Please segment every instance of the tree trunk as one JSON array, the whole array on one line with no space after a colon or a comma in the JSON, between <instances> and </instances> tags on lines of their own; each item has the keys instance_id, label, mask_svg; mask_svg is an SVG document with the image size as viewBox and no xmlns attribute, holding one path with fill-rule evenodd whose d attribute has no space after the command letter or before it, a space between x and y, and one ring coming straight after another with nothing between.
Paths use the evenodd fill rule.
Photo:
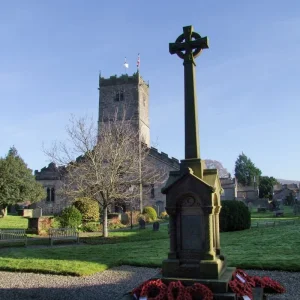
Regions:
<instances>
[{"instance_id":1,"label":"tree trunk","mask_svg":"<svg viewBox=\"0 0 300 300\"><path fill-rule=\"evenodd\" d=\"M108 211L107 206L105 207L103 207L103 237L108 237L108 222L107 213Z\"/></svg>"},{"instance_id":2,"label":"tree trunk","mask_svg":"<svg viewBox=\"0 0 300 300\"><path fill-rule=\"evenodd\" d=\"M1 207L0 205L0 217L5 217L7 214L7 206L2 205Z\"/></svg>"}]
</instances>

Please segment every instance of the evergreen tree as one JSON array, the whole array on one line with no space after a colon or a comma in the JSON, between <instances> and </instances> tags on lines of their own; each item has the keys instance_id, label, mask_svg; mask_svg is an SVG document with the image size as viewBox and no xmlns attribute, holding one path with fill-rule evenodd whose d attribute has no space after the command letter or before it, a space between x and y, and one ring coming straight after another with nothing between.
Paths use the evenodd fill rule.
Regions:
<instances>
[{"instance_id":1,"label":"evergreen tree","mask_svg":"<svg viewBox=\"0 0 300 300\"><path fill-rule=\"evenodd\" d=\"M267 198L272 199L273 197L273 186L277 184L278 183L276 179L274 177L262 176L261 175L259 182L259 198Z\"/></svg>"},{"instance_id":2,"label":"evergreen tree","mask_svg":"<svg viewBox=\"0 0 300 300\"><path fill-rule=\"evenodd\" d=\"M235 163L235 177L237 178L238 182L244 186L253 186L254 182L259 183L259 178L261 175L261 170L257 168L251 160L251 159L247 157L244 153L243 153L238 156L238 157Z\"/></svg>"},{"instance_id":3,"label":"evergreen tree","mask_svg":"<svg viewBox=\"0 0 300 300\"><path fill-rule=\"evenodd\" d=\"M0 215L5 216L7 206L11 204L15 204L27 201L30 201L31 203L39 201L46 197L44 189L42 185L36 181L34 176L32 174L32 170L28 168L24 161L19 155L15 147L12 147L5 158L0 158Z\"/></svg>"}]
</instances>

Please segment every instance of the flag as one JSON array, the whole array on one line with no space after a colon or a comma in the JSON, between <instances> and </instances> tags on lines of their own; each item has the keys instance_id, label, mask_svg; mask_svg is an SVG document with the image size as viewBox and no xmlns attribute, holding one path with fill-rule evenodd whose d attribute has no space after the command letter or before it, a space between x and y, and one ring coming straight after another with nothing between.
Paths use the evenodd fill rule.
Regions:
<instances>
[{"instance_id":1,"label":"flag","mask_svg":"<svg viewBox=\"0 0 300 300\"><path fill-rule=\"evenodd\" d=\"M128 65L127 61L125 56L124 66L126 69L129 68L129 63Z\"/></svg>"},{"instance_id":2,"label":"flag","mask_svg":"<svg viewBox=\"0 0 300 300\"><path fill-rule=\"evenodd\" d=\"M140 66L140 54L138 54L137 65L138 70Z\"/></svg>"}]
</instances>

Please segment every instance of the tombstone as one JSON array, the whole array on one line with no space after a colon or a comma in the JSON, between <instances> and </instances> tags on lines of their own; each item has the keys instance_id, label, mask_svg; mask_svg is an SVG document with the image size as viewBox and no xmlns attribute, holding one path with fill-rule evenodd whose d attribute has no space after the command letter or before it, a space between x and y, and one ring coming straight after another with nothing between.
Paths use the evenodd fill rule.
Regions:
<instances>
[{"instance_id":1,"label":"tombstone","mask_svg":"<svg viewBox=\"0 0 300 300\"><path fill-rule=\"evenodd\" d=\"M160 223L158 222L154 222L153 225L153 231L159 231Z\"/></svg>"},{"instance_id":2,"label":"tombstone","mask_svg":"<svg viewBox=\"0 0 300 300\"><path fill-rule=\"evenodd\" d=\"M167 259L163 261L161 278L166 281L177 278L187 285L197 282L208 285L214 294L226 294L229 299L236 299L234 294L228 294L228 283L231 279L235 268L227 268L224 256L220 254L219 215L221 209L220 198L222 190L217 169L206 169L205 161L200 159L200 152L198 128L197 106L195 76L195 58L201 53L202 49L208 48L208 39L194 32L192 26L185 26L182 34L178 37L175 43L170 43L169 48L171 54L177 54L183 61L184 68L185 122L185 159L180 161L180 171L171 171L162 193L166 195L166 210L169 215L170 249Z\"/></svg>"},{"instance_id":3,"label":"tombstone","mask_svg":"<svg viewBox=\"0 0 300 300\"><path fill-rule=\"evenodd\" d=\"M145 226L146 224L145 219L144 221L141 217L139 220L139 229L145 229Z\"/></svg>"}]
</instances>

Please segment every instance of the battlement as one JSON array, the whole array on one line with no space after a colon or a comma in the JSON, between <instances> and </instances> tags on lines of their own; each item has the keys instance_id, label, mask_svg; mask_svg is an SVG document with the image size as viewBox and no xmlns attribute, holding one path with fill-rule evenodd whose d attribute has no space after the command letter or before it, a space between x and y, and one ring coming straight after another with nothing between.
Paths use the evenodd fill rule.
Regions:
<instances>
[{"instance_id":1,"label":"battlement","mask_svg":"<svg viewBox=\"0 0 300 300\"><path fill-rule=\"evenodd\" d=\"M47 167L42 168L41 171L35 170L34 173L36 180L57 180L61 179L61 177L66 168L62 167L57 167L54 163L50 163Z\"/></svg>"},{"instance_id":2,"label":"battlement","mask_svg":"<svg viewBox=\"0 0 300 300\"><path fill-rule=\"evenodd\" d=\"M157 148L151 147L149 153L149 155L166 163L177 169L181 168L180 167L179 162L179 160L173 157L170 158L167 153L162 152L158 152Z\"/></svg>"},{"instance_id":3,"label":"battlement","mask_svg":"<svg viewBox=\"0 0 300 300\"><path fill-rule=\"evenodd\" d=\"M133 75L123 74L119 76L115 75L108 78L101 77L101 75L99 75L99 87L110 86L120 85L127 84L143 84L149 87L149 82L144 81L142 77L136 72L137 73L133 73Z\"/></svg>"}]
</instances>

